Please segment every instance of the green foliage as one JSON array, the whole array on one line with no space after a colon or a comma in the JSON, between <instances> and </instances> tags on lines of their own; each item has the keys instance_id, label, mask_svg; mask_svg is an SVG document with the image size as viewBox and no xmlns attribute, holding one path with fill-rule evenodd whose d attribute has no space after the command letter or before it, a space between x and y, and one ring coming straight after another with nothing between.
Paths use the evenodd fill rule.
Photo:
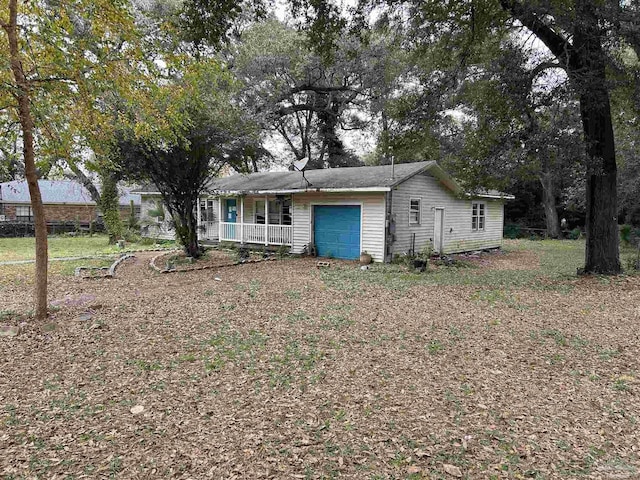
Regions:
<instances>
[{"instance_id":1,"label":"green foliage","mask_svg":"<svg viewBox=\"0 0 640 480\"><path fill-rule=\"evenodd\" d=\"M103 214L103 218L108 235L110 243L114 243L121 238L124 231L124 226L120 217L119 200L119 196L117 188L117 182L115 176L108 174L102 175L103 184L100 204L100 208Z\"/></svg>"},{"instance_id":2,"label":"green foliage","mask_svg":"<svg viewBox=\"0 0 640 480\"><path fill-rule=\"evenodd\" d=\"M620 239L624 245L631 245L635 237L637 237L637 232L632 225L627 224L619 225L620 233Z\"/></svg>"},{"instance_id":3,"label":"green foliage","mask_svg":"<svg viewBox=\"0 0 640 480\"><path fill-rule=\"evenodd\" d=\"M161 200L156 200L155 204L155 208L151 209L149 209L147 213L151 217L156 218L160 221L164 221L165 217L165 211L164 206Z\"/></svg>"},{"instance_id":4,"label":"green foliage","mask_svg":"<svg viewBox=\"0 0 640 480\"><path fill-rule=\"evenodd\" d=\"M580 228L576 227L569 232L568 237L569 239L573 240L577 240L581 238L582 236L582 231Z\"/></svg>"},{"instance_id":5,"label":"green foliage","mask_svg":"<svg viewBox=\"0 0 640 480\"><path fill-rule=\"evenodd\" d=\"M139 224L137 219L135 210L134 201L130 199L129 211L127 227L131 230L136 230L139 228Z\"/></svg>"},{"instance_id":6,"label":"green foliage","mask_svg":"<svg viewBox=\"0 0 640 480\"><path fill-rule=\"evenodd\" d=\"M282 246L279 246L276 252L278 258L283 258L290 254L290 252L291 248L289 246L285 245L280 245Z\"/></svg>"},{"instance_id":7,"label":"green foliage","mask_svg":"<svg viewBox=\"0 0 640 480\"><path fill-rule=\"evenodd\" d=\"M194 213L200 195L208 181L227 165L233 166L237 171L246 171L249 164L263 153L252 120L246 117L242 111L234 106L233 95L238 87L229 72L218 62L211 60L203 60L186 66L181 79L159 89L153 99L156 110L170 113L164 122L154 122L152 118L142 118L133 129L122 129L117 135L118 152L117 163L131 180L150 181L159 189L164 205L173 219L176 236L189 256L198 258L202 252L197 240L197 223Z\"/></svg>"},{"instance_id":8,"label":"green foliage","mask_svg":"<svg viewBox=\"0 0 640 480\"><path fill-rule=\"evenodd\" d=\"M521 235L521 226L512 224L508 224L504 226L504 230L503 234L505 238L514 239L519 238Z\"/></svg>"}]
</instances>

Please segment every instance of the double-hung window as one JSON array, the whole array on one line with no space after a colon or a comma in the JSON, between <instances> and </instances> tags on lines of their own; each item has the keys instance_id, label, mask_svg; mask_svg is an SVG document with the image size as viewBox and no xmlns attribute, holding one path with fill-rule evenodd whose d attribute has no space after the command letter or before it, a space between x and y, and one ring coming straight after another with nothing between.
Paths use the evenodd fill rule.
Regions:
<instances>
[{"instance_id":1,"label":"double-hung window","mask_svg":"<svg viewBox=\"0 0 640 480\"><path fill-rule=\"evenodd\" d=\"M409 213L409 225L419 225L421 222L421 199L410 198Z\"/></svg>"},{"instance_id":2,"label":"double-hung window","mask_svg":"<svg viewBox=\"0 0 640 480\"><path fill-rule=\"evenodd\" d=\"M472 231L483 231L485 228L485 219L486 221L485 212L485 202L472 202Z\"/></svg>"},{"instance_id":3,"label":"double-hung window","mask_svg":"<svg viewBox=\"0 0 640 480\"><path fill-rule=\"evenodd\" d=\"M200 205L201 212L200 210L201 217L201 221L210 222L216 221L216 213L214 207L214 199L202 199Z\"/></svg>"},{"instance_id":4,"label":"double-hung window","mask_svg":"<svg viewBox=\"0 0 640 480\"><path fill-rule=\"evenodd\" d=\"M19 221L29 222L33 220L33 216L31 207L29 206L16 206L16 220Z\"/></svg>"},{"instance_id":5,"label":"double-hung window","mask_svg":"<svg viewBox=\"0 0 640 480\"><path fill-rule=\"evenodd\" d=\"M269 200L268 209L268 219L270 225L291 225L291 200L288 198L278 199ZM255 223L258 224L265 224L265 204L264 200L256 200L254 205Z\"/></svg>"}]
</instances>

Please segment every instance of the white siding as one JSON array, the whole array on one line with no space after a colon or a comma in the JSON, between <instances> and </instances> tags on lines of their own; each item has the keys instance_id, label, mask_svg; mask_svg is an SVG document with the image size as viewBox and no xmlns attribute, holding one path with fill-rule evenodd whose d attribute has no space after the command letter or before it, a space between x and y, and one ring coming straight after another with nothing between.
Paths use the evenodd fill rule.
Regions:
<instances>
[{"instance_id":1,"label":"white siding","mask_svg":"<svg viewBox=\"0 0 640 480\"><path fill-rule=\"evenodd\" d=\"M367 251L375 261L380 262L384 260L385 205L385 196L384 192L376 193L358 193L346 194L314 192L293 195L293 240L292 253L302 253L304 246L312 243L312 205L317 204L338 205L342 204L361 205L361 214L362 218L361 229L361 238L362 250Z\"/></svg>"},{"instance_id":2,"label":"white siding","mask_svg":"<svg viewBox=\"0 0 640 480\"><path fill-rule=\"evenodd\" d=\"M484 231L472 231L471 216L472 200L457 198L437 180L427 174L420 174L402 183L392 193L392 214L395 221L395 241L392 246L392 254L401 254L410 251L413 234L415 233L415 251L419 252L424 246L433 243L435 208L444 208L443 245L443 253L454 253L502 246L503 224L503 212L504 202L500 200L480 199L486 206L486 223ZM421 223L417 225L409 225L409 203L411 198L421 198Z\"/></svg>"}]
</instances>

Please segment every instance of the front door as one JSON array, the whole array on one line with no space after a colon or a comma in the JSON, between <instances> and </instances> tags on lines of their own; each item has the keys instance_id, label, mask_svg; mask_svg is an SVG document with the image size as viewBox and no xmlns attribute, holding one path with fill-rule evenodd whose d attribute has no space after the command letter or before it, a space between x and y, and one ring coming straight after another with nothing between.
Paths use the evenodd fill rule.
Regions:
<instances>
[{"instance_id":1,"label":"front door","mask_svg":"<svg viewBox=\"0 0 640 480\"><path fill-rule=\"evenodd\" d=\"M443 253L442 252L443 246L443 237L444 215L444 208L435 208L434 231L434 251L439 254Z\"/></svg>"},{"instance_id":2,"label":"front door","mask_svg":"<svg viewBox=\"0 0 640 480\"><path fill-rule=\"evenodd\" d=\"M230 223L236 223L237 217L237 200L234 198L226 199L225 206L225 222ZM227 236L229 240L236 241L240 240L237 234L238 233L236 225L227 225Z\"/></svg>"},{"instance_id":3,"label":"front door","mask_svg":"<svg viewBox=\"0 0 640 480\"><path fill-rule=\"evenodd\" d=\"M226 212L225 221L229 223L236 223L237 215L237 202L235 198L233 199L226 199Z\"/></svg>"}]
</instances>

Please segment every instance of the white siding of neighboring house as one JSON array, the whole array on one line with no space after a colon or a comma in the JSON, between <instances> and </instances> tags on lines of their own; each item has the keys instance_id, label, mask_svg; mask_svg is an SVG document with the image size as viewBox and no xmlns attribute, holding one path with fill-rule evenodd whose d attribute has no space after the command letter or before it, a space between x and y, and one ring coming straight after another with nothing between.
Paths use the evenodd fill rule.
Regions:
<instances>
[{"instance_id":1,"label":"white siding of neighboring house","mask_svg":"<svg viewBox=\"0 0 640 480\"><path fill-rule=\"evenodd\" d=\"M372 257L374 261L380 262L384 261L385 206L385 192L343 194L335 193L310 192L293 195L293 240L292 253L302 253L304 246L312 243L312 208L313 204L336 205L355 205L361 205L361 249L368 252Z\"/></svg>"},{"instance_id":2,"label":"white siding of neighboring house","mask_svg":"<svg viewBox=\"0 0 640 480\"><path fill-rule=\"evenodd\" d=\"M419 174L400 184L392 193L392 214L395 221L395 241L392 246L392 254L400 254L408 252L411 248L412 237L415 232L415 253L419 252L426 245L432 245L434 233L435 208L444 207L443 253L452 253L499 247L502 245L504 210L503 200L480 199L474 200L484 202L486 223L483 231L472 231L472 199L459 199L436 179L426 174ZM409 205L412 198L421 198L421 223L417 225L409 225Z\"/></svg>"},{"instance_id":3,"label":"white siding of neighboring house","mask_svg":"<svg viewBox=\"0 0 640 480\"><path fill-rule=\"evenodd\" d=\"M157 209L157 202L162 200L159 195L149 195L141 194L140 221L142 228L142 235L146 237L169 240L175 240L175 230L168 228L170 217L170 215L165 206L163 206L165 214L164 216L165 220L160 222L156 219L158 218L149 216L149 211Z\"/></svg>"}]
</instances>

